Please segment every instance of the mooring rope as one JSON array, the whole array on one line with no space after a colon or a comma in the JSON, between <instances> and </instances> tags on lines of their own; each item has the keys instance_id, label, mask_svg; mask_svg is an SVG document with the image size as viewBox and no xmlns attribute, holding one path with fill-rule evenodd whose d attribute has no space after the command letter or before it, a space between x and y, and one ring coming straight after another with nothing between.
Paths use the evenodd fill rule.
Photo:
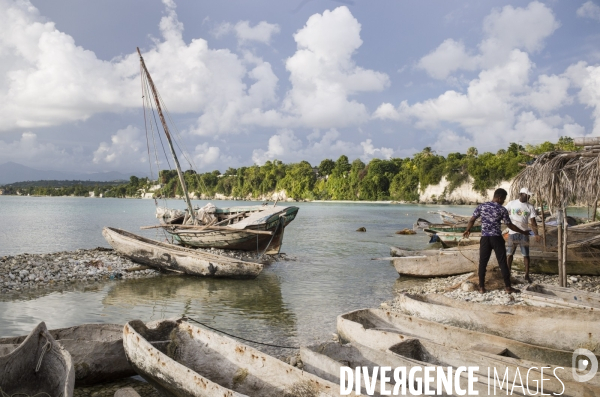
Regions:
<instances>
[{"instance_id":1,"label":"mooring rope","mask_svg":"<svg viewBox=\"0 0 600 397\"><path fill-rule=\"evenodd\" d=\"M51 343L49 339L43 334L42 335L46 340L46 344L42 347L42 351L40 357L39 357L37 365L35 369L35 373L37 373L39 370L41 366L45 353L51 349Z\"/></svg>"},{"instance_id":2,"label":"mooring rope","mask_svg":"<svg viewBox=\"0 0 600 397\"><path fill-rule=\"evenodd\" d=\"M251 340L247 339L234 335L228 333L198 321L190 317L186 316L185 319L194 322L214 331L224 334L228 336L248 342L261 345L279 348L289 349L293 349L297 350L301 347L295 346L284 346L265 343Z\"/></svg>"}]
</instances>

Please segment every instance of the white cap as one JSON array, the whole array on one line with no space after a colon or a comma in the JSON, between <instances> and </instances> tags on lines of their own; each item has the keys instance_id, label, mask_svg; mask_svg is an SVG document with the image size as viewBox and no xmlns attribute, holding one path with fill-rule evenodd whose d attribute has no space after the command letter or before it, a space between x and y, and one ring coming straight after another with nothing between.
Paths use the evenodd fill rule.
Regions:
<instances>
[{"instance_id":1,"label":"white cap","mask_svg":"<svg viewBox=\"0 0 600 397\"><path fill-rule=\"evenodd\" d=\"M526 188L522 188L520 191L520 193L524 193L531 196L532 195L534 194L532 193Z\"/></svg>"}]
</instances>

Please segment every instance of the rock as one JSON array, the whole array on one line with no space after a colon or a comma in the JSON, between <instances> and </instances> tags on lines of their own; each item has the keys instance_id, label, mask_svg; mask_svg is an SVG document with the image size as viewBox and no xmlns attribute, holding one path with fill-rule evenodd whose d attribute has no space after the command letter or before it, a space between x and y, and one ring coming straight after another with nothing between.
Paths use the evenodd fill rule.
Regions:
<instances>
[{"instance_id":1,"label":"rock","mask_svg":"<svg viewBox=\"0 0 600 397\"><path fill-rule=\"evenodd\" d=\"M578 282L578 278L573 276L571 276L570 279L572 282Z\"/></svg>"},{"instance_id":2,"label":"rock","mask_svg":"<svg viewBox=\"0 0 600 397\"><path fill-rule=\"evenodd\" d=\"M292 366L296 366L296 365L298 361L298 360L296 356L292 356L290 359L290 365Z\"/></svg>"},{"instance_id":3,"label":"rock","mask_svg":"<svg viewBox=\"0 0 600 397\"><path fill-rule=\"evenodd\" d=\"M131 387L126 387L117 390L114 395L114 397L140 397L140 395Z\"/></svg>"},{"instance_id":4,"label":"rock","mask_svg":"<svg viewBox=\"0 0 600 397\"><path fill-rule=\"evenodd\" d=\"M412 235L417 234L416 231L415 231L411 229L406 228L402 230L400 230L395 232L395 234L404 235Z\"/></svg>"},{"instance_id":5,"label":"rock","mask_svg":"<svg viewBox=\"0 0 600 397\"><path fill-rule=\"evenodd\" d=\"M365 227L361 227L356 230L358 232L366 232L366 228Z\"/></svg>"},{"instance_id":6,"label":"rock","mask_svg":"<svg viewBox=\"0 0 600 397\"><path fill-rule=\"evenodd\" d=\"M461 289L466 292L471 292L476 290L475 286L472 282L468 281L462 282Z\"/></svg>"}]
</instances>

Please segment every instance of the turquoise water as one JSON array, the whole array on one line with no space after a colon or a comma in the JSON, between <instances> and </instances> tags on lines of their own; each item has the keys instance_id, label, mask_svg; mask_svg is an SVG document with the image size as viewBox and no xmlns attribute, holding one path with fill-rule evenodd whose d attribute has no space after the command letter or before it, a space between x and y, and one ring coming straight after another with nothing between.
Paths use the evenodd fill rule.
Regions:
<instances>
[{"instance_id":1,"label":"turquoise water","mask_svg":"<svg viewBox=\"0 0 600 397\"><path fill-rule=\"evenodd\" d=\"M375 204L295 203L300 209L298 216L286 229L282 250L293 260L277 262L267 267L255 281L201 279L183 276L164 276L153 279L115 281L87 286L77 285L58 291L33 291L17 297L11 296L0 297L0 336L27 334L38 321L45 321L51 329L90 322L108 322L121 323L137 318L147 321L185 314L200 321L233 334L260 341L295 346L329 338L335 330L336 315L363 307L375 307L393 296L394 289L415 280L400 278L389 261L375 261L371 258L389 256L389 247L426 248L429 237L422 233L411 236L395 235L397 230L409 227L420 217L438 222L439 217L426 212L441 209L467 215L472 214L473 207ZM104 199L92 198L49 198L0 196L0 256L24 253L44 253L108 246L100 233L104 226L118 227L153 238L162 238L156 230L139 231L140 226L156 224L153 200ZM253 203L217 201L218 207ZM169 201L171 207L185 208L182 201ZM358 227L366 227L367 233L355 232ZM207 201L195 201L194 205L204 205Z\"/></svg>"}]
</instances>

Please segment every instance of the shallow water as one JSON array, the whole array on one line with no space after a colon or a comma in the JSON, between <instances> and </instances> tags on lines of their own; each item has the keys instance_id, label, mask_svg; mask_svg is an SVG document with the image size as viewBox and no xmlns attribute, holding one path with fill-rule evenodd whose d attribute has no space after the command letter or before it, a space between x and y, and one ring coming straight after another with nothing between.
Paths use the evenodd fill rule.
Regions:
<instances>
[{"instance_id":1,"label":"shallow water","mask_svg":"<svg viewBox=\"0 0 600 397\"><path fill-rule=\"evenodd\" d=\"M466 206L444 206L330 203L293 203L300 208L297 218L286 229L282 250L293 260L277 262L267 267L257 279L248 281L203 279L183 276L163 276L151 279L114 281L84 286L75 285L56 291L36 291L0 297L0 337L26 334L40 321L45 321L51 329L91 322L108 322L121 323L138 318L146 321L186 315L208 325L248 339L288 346L295 346L329 338L335 330L336 315L363 307L375 307L392 297L394 290L423 281L399 277L390 262L370 259L389 256L389 246L398 246L417 249L427 247L428 237L421 232L413 236L395 235L397 230L409 227L420 217L438 222L439 217L426 212L441 209L469 216L474 208ZM155 224L153 200L18 197L0 196L0 256L24 253L42 253L108 246L101 234L102 226L113 226L154 238L163 238L157 230L139 231L140 226ZM250 203L218 201L219 206L237 205ZM184 208L183 202L172 200L170 206ZM366 227L367 233L355 232L358 227ZM207 201L195 201L194 205L204 205Z\"/></svg>"}]
</instances>

